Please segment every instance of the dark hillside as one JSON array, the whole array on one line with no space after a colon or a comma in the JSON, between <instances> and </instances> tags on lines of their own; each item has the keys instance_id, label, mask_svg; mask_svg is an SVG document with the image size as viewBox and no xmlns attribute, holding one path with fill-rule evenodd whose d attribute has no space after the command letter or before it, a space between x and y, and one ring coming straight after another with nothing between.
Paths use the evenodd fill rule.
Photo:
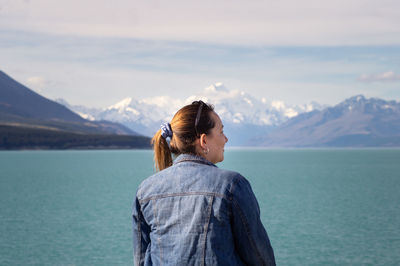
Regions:
<instances>
[{"instance_id":1,"label":"dark hillside","mask_svg":"<svg viewBox=\"0 0 400 266\"><path fill-rule=\"evenodd\" d=\"M94 134L108 134L131 135L141 135L118 123L107 121L90 121L85 119L73 112L63 105L44 97L31 90L13 79L0 70L0 125L15 125L19 126L28 125L45 127L74 132Z\"/></svg>"},{"instance_id":2,"label":"dark hillside","mask_svg":"<svg viewBox=\"0 0 400 266\"><path fill-rule=\"evenodd\" d=\"M14 80L3 72L0 70L0 112L11 114L28 118L36 118L44 120L59 120L73 122L85 122L86 120L63 106L40 95Z\"/></svg>"},{"instance_id":3,"label":"dark hillside","mask_svg":"<svg viewBox=\"0 0 400 266\"><path fill-rule=\"evenodd\" d=\"M133 148L146 149L150 148L150 138L141 136L115 135L108 135L92 134L88 135L49 129L45 128L21 127L13 126L4 126L0 125L0 150L31 149L131 149Z\"/></svg>"}]
</instances>

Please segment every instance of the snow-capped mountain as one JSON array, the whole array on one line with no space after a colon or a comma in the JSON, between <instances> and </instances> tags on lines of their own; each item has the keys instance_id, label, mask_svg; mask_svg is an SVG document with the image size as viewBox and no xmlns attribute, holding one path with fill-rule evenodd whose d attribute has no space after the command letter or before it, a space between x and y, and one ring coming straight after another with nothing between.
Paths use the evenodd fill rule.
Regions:
<instances>
[{"instance_id":1,"label":"snow-capped mountain","mask_svg":"<svg viewBox=\"0 0 400 266\"><path fill-rule=\"evenodd\" d=\"M356 95L332 107L308 113L301 114L289 120L273 130L268 134L264 134L257 138L254 138L252 144L281 147L283 146L300 147L324 147L328 146L343 147L362 147L385 146L389 147L400 146L400 103L395 101L387 101L376 98L372 98L368 99L361 95Z\"/></svg>"},{"instance_id":2,"label":"snow-capped mountain","mask_svg":"<svg viewBox=\"0 0 400 266\"><path fill-rule=\"evenodd\" d=\"M277 101L269 100L265 98L257 99L251 95L243 91L237 90L229 90L221 83L217 83L206 88L201 92L186 99L186 103L201 99L206 102L209 102L215 105L216 112L219 114L224 123L244 124L248 124L264 126L275 126L280 124L290 118L296 116L300 113L307 112L317 109L321 109L323 107L314 102L307 105L299 106L290 106L281 101Z\"/></svg>"},{"instance_id":3,"label":"snow-capped mountain","mask_svg":"<svg viewBox=\"0 0 400 266\"><path fill-rule=\"evenodd\" d=\"M159 129L159 125L163 122L171 120L174 114L179 108L196 100L201 100L213 104L217 113L219 114L225 126L225 130L228 136L230 145L243 145L249 138L266 132L271 128L279 125L291 118L296 116L301 113L322 109L324 107L314 102L309 104L296 106L288 105L281 101L268 100L267 98L258 99L243 91L237 90L229 90L221 83L215 83L196 94L183 99L178 99L167 96L161 96L139 100L129 97L115 104L103 109L86 108L81 106L73 106L69 105L62 100L57 100L87 119L103 120L107 120L121 123L130 128L145 135L151 136Z\"/></svg>"}]
</instances>

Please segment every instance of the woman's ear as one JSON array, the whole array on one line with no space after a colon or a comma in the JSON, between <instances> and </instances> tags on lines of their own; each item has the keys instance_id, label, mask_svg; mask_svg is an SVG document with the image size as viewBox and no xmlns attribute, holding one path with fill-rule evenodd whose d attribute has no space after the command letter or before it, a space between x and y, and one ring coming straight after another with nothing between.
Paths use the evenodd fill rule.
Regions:
<instances>
[{"instance_id":1,"label":"woman's ear","mask_svg":"<svg viewBox=\"0 0 400 266\"><path fill-rule=\"evenodd\" d=\"M203 149L207 149L207 138L206 133L205 135L204 133L200 135L200 140L199 138L200 142L200 147Z\"/></svg>"}]
</instances>

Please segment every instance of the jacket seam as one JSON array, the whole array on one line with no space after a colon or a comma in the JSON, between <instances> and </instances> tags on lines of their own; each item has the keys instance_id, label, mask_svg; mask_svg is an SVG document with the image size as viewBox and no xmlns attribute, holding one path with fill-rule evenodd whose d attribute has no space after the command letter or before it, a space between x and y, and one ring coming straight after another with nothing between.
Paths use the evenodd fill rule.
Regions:
<instances>
[{"instance_id":1,"label":"jacket seam","mask_svg":"<svg viewBox=\"0 0 400 266\"><path fill-rule=\"evenodd\" d=\"M191 162L198 163L211 166L216 167L217 167L217 166L211 163L202 161L200 160L187 159L184 159L180 160L174 163L175 165L179 163L186 162Z\"/></svg>"},{"instance_id":2,"label":"jacket seam","mask_svg":"<svg viewBox=\"0 0 400 266\"><path fill-rule=\"evenodd\" d=\"M265 264L260 253L259 252L255 243L253 239L250 234L250 230L249 230L246 218L242 212L242 211L239 205L235 199L232 200L232 201L238 209L239 215L245 228L246 234L252 247L257 255L257 257L263 265Z\"/></svg>"},{"instance_id":3,"label":"jacket seam","mask_svg":"<svg viewBox=\"0 0 400 266\"><path fill-rule=\"evenodd\" d=\"M137 226L139 237L139 260L138 262L139 266L142 260L142 236L141 229L142 217L140 212L141 212L140 208L139 207L138 214L138 221Z\"/></svg>"},{"instance_id":4,"label":"jacket seam","mask_svg":"<svg viewBox=\"0 0 400 266\"><path fill-rule=\"evenodd\" d=\"M156 228L158 229L159 221L158 222L157 208L155 203L151 204L153 205L153 210L155 221ZM163 255L161 243L161 236L159 236L158 235L157 240L159 246L160 252L160 262L162 266L162 255Z\"/></svg>"},{"instance_id":5,"label":"jacket seam","mask_svg":"<svg viewBox=\"0 0 400 266\"><path fill-rule=\"evenodd\" d=\"M239 178L235 178L232 183L231 192L232 196L233 195L236 188L237 187L237 183L238 183L240 179Z\"/></svg>"},{"instance_id":6,"label":"jacket seam","mask_svg":"<svg viewBox=\"0 0 400 266\"><path fill-rule=\"evenodd\" d=\"M207 221L205 225L204 230L203 254L202 264L203 266L205 265L206 247L207 234L210 221L211 217L212 207L214 199L213 195L212 197L211 195L211 201L208 208L208 214Z\"/></svg>"},{"instance_id":7,"label":"jacket seam","mask_svg":"<svg viewBox=\"0 0 400 266\"><path fill-rule=\"evenodd\" d=\"M179 193L172 193L159 195L153 196L139 200L140 203L144 203L149 201L158 199L163 198L178 196L183 196L200 195L213 196L221 198L229 199L226 195L218 193L212 192L181 192Z\"/></svg>"},{"instance_id":8,"label":"jacket seam","mask_svg":"<svg viewBox=\"0 0 400 266\"><path fill-rule=\"evenodd\" d=\"M138 265L141 265L142 260L143 260L144 263L144 257L142 258L142 230L141 226L142 222L142 218L144 221L144 217L142 217L142 212L140 203L139 201L138 211L137 209L138 215L138 223L137 228L138 226L139 240L139 258ZM139 200L138 196L137 199L138 200ZM139 192L138 190L137 192Z\"/></svg>"}]
</instances>

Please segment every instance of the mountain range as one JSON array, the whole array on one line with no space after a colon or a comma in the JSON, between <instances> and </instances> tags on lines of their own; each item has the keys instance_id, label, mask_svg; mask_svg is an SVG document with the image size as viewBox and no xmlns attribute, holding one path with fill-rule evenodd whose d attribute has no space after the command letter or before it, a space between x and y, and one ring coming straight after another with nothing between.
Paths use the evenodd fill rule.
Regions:
<instances>
[{"instance_id":1,"label":"mountain range","mask_svg":"<svg viewBox=\"0 0 400 266\"><path fill-rule=\"evenodd\" d=\"M44 97L31 90L13 79L0 70L0 149L29 148L45 148L102 147L149 147L149 139L118 123L104 120L96 121L87 120L60 104Z\"/></svg>"},{"instance_id":2,"label":"mountain range","mask_svg":"<svg viewBox=\"0 0 400 266\"><path fill-rule=\"evenodd\" d=\"M185 99L178 99L167 96L161 96L139 100L129 97L124 99L117 103L105 108L87 108L83 106L76 106L68 104L65 100L57 99L59 103L63 104L83 117L94 120L107 120L117 122L145 135L151 136L158 130L161 123L171 120L175 112L183 106L199 99L213 104L217 112L223 121L225 130L229 136L229 145L233 146L248 145L247 141L255 136L267 133L267 132L291 118L301 113L322 109L324 106L315 102L305 105L288 105L281 101L271 101L264 98L258 99L243 91L237 90L229 90L221 83L216 83Z\"/></svg>"},{"instance_id":3,"label":"mountain range","mask_svg":"<svg viewBox=\"0 0 400 266\"><path fill-rule=\"evenodd\" d=\"M178 99L167 96L139 99L128 97L108 107L102 108L94 108L72 105L61 99L52 101L34 92L0 71L0 146L6 147L12 139L14 144L23 139L24 146L29 147L39 139L51 136L52 140L44 146L65 148L79 146L119 146L130 147L133 142L132 137L139 135L151 136L158 130L161 123L171 120L174 113L183 106L199 99L213 104L224 124L225 132L229 139L228 146L300 147L400 147L400 103L376 98L367 99L362 95L353 96L334 106L327 106L313 102L303 105L288 105L281 101L276 101L264 98L259 99L243 91L227 89L222 83L216 83L185 99ZM149 147L149 137L142 137L140 147ZM80 139L79 144L71 142L70 139ZM61 144L65 139L69 145Z\"/></svg>"},{"instance_id":4,"label":"mountain range","mask_svg":"<svg viewBox=\"0 0 400 266\"><path fill-rule=\"evenodd\" d=\"M267 134L253 138L249 144L273 147L400 147L400 103L395 101L387 101L376 98L367 99L362 95L357 95L346 100L332 107L301 114L287 121Z\"/></svg>"}]
</instances>

